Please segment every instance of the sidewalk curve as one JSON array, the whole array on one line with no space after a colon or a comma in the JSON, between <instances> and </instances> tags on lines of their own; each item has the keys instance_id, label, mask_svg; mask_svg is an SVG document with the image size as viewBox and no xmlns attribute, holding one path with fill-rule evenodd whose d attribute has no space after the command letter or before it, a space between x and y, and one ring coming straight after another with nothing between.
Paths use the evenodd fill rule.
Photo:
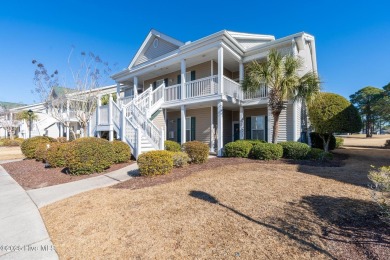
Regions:
<instances>
[{"instance_id":1,"label":"sidewalk curve","mask_svg":"<svg viewBox=\"0 0 390 260\"><path fill-rule=\"evenodd\" d=\"M0 259L58 259L58 256L52 243L38 209L24 189L6 172L4 168L0 165L0 251Z\"/></svg>"}]
</instances>

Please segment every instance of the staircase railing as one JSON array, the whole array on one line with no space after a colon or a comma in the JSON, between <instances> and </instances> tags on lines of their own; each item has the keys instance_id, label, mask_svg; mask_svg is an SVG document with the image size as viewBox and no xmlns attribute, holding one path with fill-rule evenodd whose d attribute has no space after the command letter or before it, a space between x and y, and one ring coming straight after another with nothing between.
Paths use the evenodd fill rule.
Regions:
<instances>
[{"instance_id":1,"label":"staircase railing","mask_svg":"<svg viewBox=\"0 0 390 260\"><path fill-rule=\"evenodd\" d=\"M125 132L124 130L125 139L130 146L131 146L133 153L133 155L137 158L140 153L140 148L141 150L140 143L140 139L139 132L137 128L131 121L129 118L126 118L124 122Z\"/></svg>"},{"instance_id":2,"label":"staircase railing","mask_svg":"<svg viewBox=\"0 0 390 260\"><path fill-rule=\"evenodd\" d=\"M120 129L121 111L121 110L118 106L113 100L112 103L112 110L113 108L112 114L112 118L114 126L116 126L118 131Z\"/></svg>"}]
</instances>

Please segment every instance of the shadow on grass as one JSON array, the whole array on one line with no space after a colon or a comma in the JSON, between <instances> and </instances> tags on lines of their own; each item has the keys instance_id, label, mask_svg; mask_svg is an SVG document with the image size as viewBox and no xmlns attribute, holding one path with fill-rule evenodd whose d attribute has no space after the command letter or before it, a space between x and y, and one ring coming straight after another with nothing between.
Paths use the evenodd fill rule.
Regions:
<instances>
[{"instance_id":1,"label":"shadow on grass","mask_svg":"<svg viewBox=\"0 0 390 260\"><path fill-rule=\"evenodd\" d=\"M379 207L374 203L370 201L360 200L343 197L317 196L305 196L298 202L290 202L285 208L282 216L270 220L272 224L277 226L303 240L312 239L319 239L327 243L329 248L333 249L333 253L337 258L354 257L342 255L349 252L358 252L359 258L376 259L384 259L385 256L390 257L390 230L378 217L379 211Z\"/></svg>"},{"instance_id":2,"label":"shadow on grass","mask_svg":"<svg viewBox=\"0 0 390 260\"><path fill-rule=\"evenodd\" d=\"M309 241L302 239L298 236L279 227L268 223L257 220L236 210L236 209L230 207L220 202L214 197L206 192L200 191L194 191L194 190L189 193L190 196L222 207L227 209L249 221L253 222L264 227L271 229L284 235L297 242L303 246L311 249L326 255L332 259L337 259L326 250L315 244Z\"/></svg>"}]
</instances>

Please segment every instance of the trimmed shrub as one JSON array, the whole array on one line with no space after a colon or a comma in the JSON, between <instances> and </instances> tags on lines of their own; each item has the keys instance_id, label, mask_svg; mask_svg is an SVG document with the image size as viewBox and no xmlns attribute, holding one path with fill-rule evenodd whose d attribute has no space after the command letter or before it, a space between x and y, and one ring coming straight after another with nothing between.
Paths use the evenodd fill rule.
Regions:
<instances>
[{"instance_id":1,"label":"trimmed shrub","mask_svg":"<svg viewBox=\"0 0 390 260\"><path fill-rule=\"evenodd\" d=\"M163 175L169 173L173 168L173 161L172 152L167 151L163 150L159 150L155 151L151 151L146 153L141 154L138 158L137 162L139 169L141 175L146 176Z\"/></svg>"},{"instance_id":2,"label":"trimmed shrub","mask_svg":"<svg viewBox=\"0 0 390 260\"><path fill-rule=\"evenodd\" d=\"M278 144L268 143L261 143L254 146L253 147L251 151L253 158L263 160L275 160L280 159L283 155L283 150L282 146Z\"/></svg>"},{"instance_id":3,"label":"trimmed shrub","mask_svg":"<svg viewBox=\"0 0 390 260\"><path fill-rule=\"evenodd\" d=\"M267 142L263 140L251 139L246 139L244 140L237 140L234 142L241 143L249 143L253 146L261 143L267 143Z\"/></svg>"},{"instance_id":4,"label":"trimmed shrub","mask_svg":"<svg viewBox=\"0 0 390 260\"><path fill-rule=\"evenodd\" d=\"M22 146L21 145L21 143L25 140L21 138L16 138L12 140L10 139L4 139L3 142L3 146L10 147Z\"/></svg>"},{"instance_id":5,"label":"trimmed shrub","mask_svg":"<svg viewBox=\"0 0 390 260\"><path fill-rule=\"evenodd\" d=\"M312 146L312 148L315 148L324 149L323 142L322 138L320 137L319 133L315 132L311 132L310 135ZM336 146L336 138L332 135L330 139L329 146L329 150L334 150ZM329 135L328 134L324 134L324 137L327 139Z\"/></svg>"},{"instance_id":6,"label":"trimmed shrub","mask_svg":"<svg viewBox=\"0 0 390 260\"><path fill-rule=\"evenodd\" d=\"M287 141L289 142L283 142L279 143L283 148L283 157L285 158L292 159L296 160L305 159L311 148L310 147L310 146L304 143L297 142L291 141Z\"/></svg>"},{"instance_id":7,"label":"trimmed shrub","mask_svg":"<svg viewBox=\"0 0 390 260\"><path fill-rule=\"evenodd\" d=\"M234 142L231 142L226 144L224 148L224 155L227 157L238 157L247 158L253 146L250 142L242 141L238 142L238 141Z\"/></svg>"},{"instance_id":8,"label":"trimmed shrub","mask_svg":"<svg viewBox=\"0 0 390 260\"><path fill-rule=\"evenodd\" d=\"M335 148L337 149L341 147L344 143L344 139L340 137L335 137Z\"/></svg>"},{"instance_id":9,"label":"trimmed shrub","mask_svg":"<svg viewBox=\"0 0 390 260\"><path fill-rule=\"evenodd\" d=\"M170 152L172 153L173 165L174 167L178 168L187 166L190 159L188 155L184 152Z\"/></svg>"},{"instance_id":10,"label":"trimmed shrub","mask_svg":"<svg viewBox=\"0 0 390 260\"><path fill-rule=\"evenodd\" d=\"M386 149L390 149L390 139L388 140L386 140L384 147Z\"/></svg>"},{"instance_id":11,"label":"trimmed shrub","mask_svg":"<svg viewBox=\"0 0 390 260\"><path fill-rule=\"evenodd\" d=\"M167 140L164 142L165 150L175 152L179 152L181 151L181 147L180 144L174 141Z\"/></svg>"},{"instance_id":12,"label":"trimmed shrub","mask_svg":"<svg viewBox=\"0 0 390 260\"><path fill-rule=\"evenodd\" d=\"M115 140L115 141L111 143L113 148L113 155L112 153L113 158L112 158L114 163L120 163L129 161L131 156L131 151L130 146L125 143L124 142Z\"/></svg>"},{"instance_id":13,"label":"trimmed shrub","mask_svg":"<svg viewBox=\"0 0 390 260\"><path fill-rule=\"evenodd\" d=\"M55 143L51 143L49 148L47 149L46 154L46 161L50 166L54 168L59 167L65 167L68 155L68 148L70 143L62 143L59 142Z\"/></svg>"},{"instance_id":14,"label":"trimmed shrub","mask_svg":"<svg viewBox=\"0 0 390 260\"><path fill-rule=\"evenodd\" d=\"M308 154L307 153L307 158L313 160L317 160L321 161L325 159L332 160L333 158L333 154L330 153L318 148L311 148Z\"/></svg>"},{"instance_id":15,"label":"trimmed shrub","mask_svg":"<svg viewBox=\"0 0 390 260\"><path fill-rule=\"evenodd\" d=\"M58 137L57 140L57 142L64 143L68 142L66 138L67 137Z\"/></svg>"},{"instance_id":16,"label":"trimmed shrub","mask_svg":"<svg viewBox=\"0 0 390 260\"><path fill-rule=\"evenodd\" d=\"M37 160L35 161L40 161L45 162L47 153L48 147L50 144L46 143L39 143L36 148L34 158Z\"/></svg>"},{"instance_id":17,"label":"trimmed shrub","mask_svg":"<svg viewBox=\"0 0 390 260\"><path fill-rule=\"evenodd\" d=\"M208 159L209 152L209 148L207 144L197 141L191 141L183 144L183 151L187 153L191 161L191 163L200 164L206 162Z\"/></svg>"},{"instance_id":18,"label":"trimmed shrub","mask_svg":"<svg viewBox=\"0 0 390 260\"><path fill-rule=\"evenodd\" d=\"M21 145L21 149L22 153L27 157L25 158L31 159L35 158L35 152L39 144L48 144L56 141L57 140L49 137L40 136L36 136L38 137L34 137L24 140Z\"/></svg>"},{"instance_id":19,"label":"trimmed shrub","mask_svg":"<svg viewBox=\"0 0 390 260\"><path fill-rule=\"evenodd\" d=\"M75 175L82 175L87 174L98 173L110 167L113 163L113 147L110 142L104 139L91 137L87 137L85 138L81 138L69 143L69 147L66 160L66 165L69 169L69 173Z\"/></svg>"}]
</instances>

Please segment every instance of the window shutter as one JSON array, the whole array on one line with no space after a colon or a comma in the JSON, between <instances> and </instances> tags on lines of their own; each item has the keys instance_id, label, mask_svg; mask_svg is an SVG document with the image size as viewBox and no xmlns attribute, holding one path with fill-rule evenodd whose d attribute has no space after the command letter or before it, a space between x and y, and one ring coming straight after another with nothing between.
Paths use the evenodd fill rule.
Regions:
<instances>
[{"instance_id":1,"label":"window shutter","mask_svg":"<svg viewBox=\"0 0 390 260\"><path fill-rule=\"evenodd\" d=\"M154 81L153 84L153 90L157 89L156 88L156 81Z\"/></svg>"},{"instance_id":2,"label":"window shutter","mask_svg":"<svg viewBox=\"0 0 390 260\"><path fill-rule=\"evenodd\" d=\"M246 134L245 139L251 139L251 117L247 117L246 120Z\"/></svg>"},{"instance_id":3,"label":"window shutter","mask_svg":"<svg viewBox=\"0 0 390 260\"><path fill-rule=\"evenodd\" d=\"M165 78L164 81L165 87L168 87L168 78Z\"/></svg>"},{"instance_id":4,"label":"window shutter","mask_svg":"<svg viewBox=\"0 0 390 260\"><path fill-rule=\"evenodd\" d=\"M177 120L177 141L180 145L181 143L181 120L179 117Z\"/></svg>"},{"instance_id":5,"label":"window shutter","mask_svg":"<svg viewBox=\"0 0 390 260\"><path fill-rule=\"evenodd\" d=\"M177 84L181 84L181 75L179 75L181 74L177 75Z\"/></svg>"},{"instance_id":6,"label":"window shutter","mask_svg":"<svg viewBox=\"0 0 390 260\"><path fill-rule=\"evenodd\" d=\"M191 71L191 81L195 80L196 76L195 78L196 74L195 76L195 71Z\"/></svg>"},{"instance_id":7,"label":"window shutter","mask_svg":"<svg viewBox=\"0 0 390 260\"><path fill-rule=\"evenodd\" d=\"M195 117L191 117L191 141L192 141L196 139L196 134L195 136L196 130L196 119Z\"/></svg>"},{"instance_id":8,"label":"window shutter","mask_svg":"<svg viewBox=\"0 0 390 260\"><path fill-rule=\"evenodd\" d=\"M265 116L265 141L268 142L268 116Z\"/></svg>"}]
</instances>

